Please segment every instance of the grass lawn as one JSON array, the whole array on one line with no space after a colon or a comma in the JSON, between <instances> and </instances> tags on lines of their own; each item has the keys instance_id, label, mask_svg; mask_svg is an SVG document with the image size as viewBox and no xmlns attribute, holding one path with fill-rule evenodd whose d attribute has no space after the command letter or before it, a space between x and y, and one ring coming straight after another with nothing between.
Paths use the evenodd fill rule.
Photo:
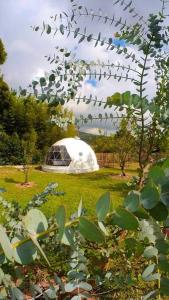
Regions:
<instances>
[{"instance_id":1,"label":"grass lawn","mask_svg":"<svg viewBox=\"0 0 169 300\"><path fill-rule=\"evenodd\" d=\"M17 186L17 183L23 182L24 176L22 171L14 167L0 167L0 187L6 188L7 192L3 196L10 201L13 200L17 200L23 207L31 199L33 195L40 192L51 182L56 182L59 184L58 191L65 191L65 195L57 197L57 196L50 197L48 202L43 205L42 210L46 215L54 214L58 206L62 204L65 206L68 215L76 211L79 202L82 197L84 206L91 214L94 210L97 199L105 192L110 191L111 193L112 205L115 207L120 203L129 190L126 183L129 179L128 178L124 179L118 176L120 170L116 169L102 169L97 172L84 174L61 174L47 173L31 168L28 180L35 183L33 187L23 187ZM126 171L128 175L132 175L136 174L135 170L132 168Z\"/></svg>"}]
</instances>

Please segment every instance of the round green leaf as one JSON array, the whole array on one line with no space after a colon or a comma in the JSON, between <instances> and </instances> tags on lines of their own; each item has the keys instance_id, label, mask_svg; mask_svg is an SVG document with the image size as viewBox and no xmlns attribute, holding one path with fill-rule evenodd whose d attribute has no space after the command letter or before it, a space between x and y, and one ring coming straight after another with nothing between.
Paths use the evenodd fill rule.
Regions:
<instances>
[{"instance_id":1,"label":"round green leaf","mask_svg":"<svg viewBox=\"0 0 169 300\"><path fill-rule=\"evenodd\" d=\"M150 215L156 220L159 221L163 221L167 219L168 214L168 210L164 204L160 202L155 206L155 207L150 210L149 211Z\"/></svg>"},{"instance_id":2,"label":"round green leaf","mask_svg":"<svg viewBox=\"0 0 169 300\"><path fill-rule=\"evenodd\" d=\"M100 222L104 221L110 209L110 193L108 192L106 193L100 197L96 204L96 211L99 222Z\"/></svg>"},{"instance_id":3,"label":"round green leaf","mask_svg":"<svg viewBox=\"0 0 169 300\"><path fill-rule=\"evenodd\" d=\"M99 243L103 243L105 239L103 234L101 230L93 223L87 219L83 217L80 217L79 224L79 230L82 235L88 240L90 241Z\"/></svg>"},{"instance_id":4,"label":"round green leaf","mask_svg":"<svg viewBox=\"0 0 169 300\"><path fill-rule=\"evenodd\" d=\"M151 209L156 206L159 201L159 193L156 187L147 186L144 188L143 189L141 193L141 202L144 208L149 210L150 209Z\"/></svg>"},{"instance_id":5,"label":"round green leaf","mask_svg":"<svg viewBox=\"0 0 169 300\"><path fill-rule=\"evenodd\" d=\"M59 29L60 29L61 34L64 35L64 26L65 25L61 24Z\"/></svg>"},{"instance_id":6,"label":"round green leaf","mask_svg":"<svg viewBox=\"0 0 169 300\"><path fill-rule=\"evenodd\" d=\"M32 263L36 258L37 254L37 249L35 245L34 245L32 241L27 241L27 242L20 245L15 248L14 247L13 253L14 251L14 258L16 262L20 264L25 265ZM16 237L12 239L12 244L17 243L25 239L23 238L25 237Z\"/></svg>"},{"instance_id":7,"label":"round green leaf","mask_svg":"<svg viewBox=\"0 0 169 300\"><path fill-rule=\"evenodd\" d=\"M55 81L55 75L52 73L49 77L49 81Z\"/></svg>"},{"instance_id":8,"label":"round green leaf","mask_svg":"<svg viewBox=\"0 0 169 300\"><path fill-rule=\"evenodd\" d=\"M40 80L40 85L42 86L46 86L46 79L43 77L41 77Z\"/></svg>"},{"instance_id":9,"label":"round green leaf","mask_svg":"<svg viewBox=\"0 0 169 300\"><path fill-rule=\"evenodd\" d=\"M92 286L86 282L81 281L79 284L79 288L86 291L91 291L92 290Z\"/></svg>"},{"instance_id":10,"label":"round green leaf","mask_svg":"<svg viewBox=\"0 0 169 300\"><path fill-rule=\"evenodd\" d=\"M162 168L158 166L154 166L149 172L149 173L148 177L153 180L154 183L156 184L160 184L162 180L165 175L165 174Z\"/></svg>"},{"instance_id":11,"label":"round green leaf","mask_svg":"<svg viewBox=\"0 0 169 300\"><path fill-rule=\"evenodd\" d=\"M51 26L48 24L47 23L46 32L48 34L52 33L51 32Z\"/></svg>"},{"instance_id":12,"label":"round green leaf","mask_svg":"<svg viewBox=\"0 0 169 300\"><path fill-rule=\"evenodd\" d=\"M6 261L6 259L4 253L1 253L0 254L0 265L4 264ZM0 246L0 253L2 251L2 248Z\"/></svg>"},{"instance_id":13,"label":"round green leaf","mask_svg":"<svg viewBox=\"0 0 169 300\"><path fill-rule=\"evenodd\" d=\"M165 256L164 257L160 257L159 261L158 266L160 270L165 272L168 273L169 273L169 262Z\"/></svg>"},{"instance_id":14,"label":"round green leaf","mask_svg":"<svg viewBox=\"0 0 169 300\"><path fill-rule=\"evenodd\" d=\"M168 254L169 252L169 244L166 240L162 239L158 239L156 242L156 247L158 250L160 254Z\"/></svg>"},{"instance_id":15,"label":"round green leaf","mask_svg":"<svg viewBox=\"0 0 169 300\"><path fill-rule=\"evenodd\" d=\"M160 292L161 294L169 296L169 279L167 278L163 278L165 277L161 278L160 283Z\"/></svg>"},{"instance_id":16,"label":"round green leaf","mask_svg":"<svg viewBox=\"0 0 169 300\"><path fill-rule=\"evenodd\" d=\"M63 236L64 232L66 218L66 214L64 206L60 206L57 211L56 214L56 220L59 227L59 239L61 240Z\"/></svg>"},{"instance_id":17,"label":"round green leaf","mask_svg":"<svg viewBox=\"0 0 169 300\"><path fill-rule=\"evenodd\" d=\"M163 166L162 166L166 176L169 176L169 159L166 159L163 164Z\"/></svg>"},{"instance_id":18,"label":"round green leaf","mask_svg":"<svg viewBox=\"0 0 169 300\"><path fill-rule=\"evenodd\" d=\"M169 209L169 181L167 178L167 180L161 187L161 194L160 196L161 200L165 206L166 205Z\"/></svg>"},{"instance_id":19,"label":"round green leaf","mask_svg":"<svg viewBox=\"0 0 169 300\"><path fill-rule=\"evenodd\" d=\"M74 235L74 231L70 228L65 228L62 238L61 242L66 245L71 246L73 249L75 246L73 237Z\"/></svg>"},{"instance_id":20,"label":"round green leaf","mask_svg":"<svg viewBox=\"0 0 169 300\"><path fill-rule=\"evenodd\" d=\"M115 213L112 218L113 225L114 224L115 224L124 229L133 230L137 230L139 226L139 224L137 218L130 212L125 209L125 208L120 207L118 208L117 208Z\"/></svg>"},{"instance_id":21,"label":"round green leaf","mask_svg":"<svg viewBox=\"0 0 169 300\"><path fill-rule=\"evenodd\" d=\"M155 256L156 258L158 254L158 252L157 248L156 248L152 246L147 246L149 247L146 247L143 254L144 256L145 257L149 259Z\"/></svg>"},{"instance_id":22,"label":"round green leaf","mask_svg":"<svg viewBox=\"0 0 169 300\"><path fill-rule=\"evenodd\" d=\"M145 280L146 282L147 279L152 273L155 269L156 264L155 266L155 264L152 264L147 267L146 268L143 273L142 276L143 280Z\"/></svg>"},{"instance_id":23,"label":"round green leaf","mask_svg":"<svg viewBox=\"0 0 169 300\"><path fill-rule=\"evenodd\" d=\"M140 207L134 214L135 216L141 219L149 219L149 215L146 210L142 207Z\"/></svg>"},{"instance_id":24,"label":"round green leaf","mask_svg":"<svg viewBox=\"0 0 169 300\"><path fill-rule=\"evenodd\" d=\"M0 226L0 244L3 250L5 255L9 260L13 261L13 250L9 239L6 233L6 232L5 228L1 225Z\"/></svg>"},{"instance_id":25,"label":"round green leaf","mask_svg":"<svg viewBox=\"0 0 169 300\"><path fill-rule=\"evenodd\" d=\"M140 193L136 191L131 191L127 196L124 201L124 204L125 208L132 212L136 212L137 211L139 207L140 197Z\"/></svg>"},{"instance_id":26,"label":"round green leaf","mask_svg":"<svg viewBox=\"0 0 169 300\"><path fill-rule=\"evenodd\" d=\"M11 287L11 289L12 299L19 300L24 300L25 298L24 294L21 292L21 290L16 287Z\"/></svg>"},{"instance_id":27,"label":"round green leaf","mask_svg":"<svg viewBox=\"0 0 169 300\"><path fill-rule=\"evenodd\" d=\"M40 210L36 209L31 209L23 219L23 222L27 230L31 233L40 233L46 230L47 230L48 226L47 220L45 216Z\"/></svg>"}]
</instances>

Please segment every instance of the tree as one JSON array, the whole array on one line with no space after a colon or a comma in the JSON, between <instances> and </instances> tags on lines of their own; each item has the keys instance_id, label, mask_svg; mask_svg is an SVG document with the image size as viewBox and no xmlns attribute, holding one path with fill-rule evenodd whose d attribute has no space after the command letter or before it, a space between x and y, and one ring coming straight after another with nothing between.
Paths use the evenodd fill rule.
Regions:
<instances>
[{"instance_id":1,"label":"tree","mask_svg":"<svg viewBox=\"0 0 169 300\"><path fill-rule=\"evenodd\" d=\"M95 152L100 153L111 153L115 152L114 139L114 137L112 136L107 136L100 134L102 135L96 136L94 137L90 144L91 144L91 145L95 151Z\"/></svg>"},{"instance_id":2,"label":"tree","mask_svg":"<svg viewBox=\"0 0 169 300\"><path fill-rule=\"evenodd\" d=\"M132 155L133 151L134 153L136 149L136 141L132 133L132 129L130 127L129 121L126 119L122 119L120 123L120 127L118 131L116 133L114 137L115 152L116 152L119 158L119 162L121 171L121 176L126 176L125 170L125 166L129 155Z\"/></svg>"},{"instance_id":3,"label":"tree","mask_svg":"<svg viewBox=\"0 0 169 300\"><path fill-rule=\"evenodd\" d=\"M26 135L25 134L25 139L22 140L23 156L23 166L24 176L25 174L24 183L22 184L27 185L28 183L28 177L30 166L33 160L33 156L35 152L36 146L37 135L35 131L33 129L32 132Z\"/></svg>"},{"instance_id":4,"label":"tree","mask_svg":"<svg viewBox=\"0 0 169 300\"><path fill-rule=\"evenodd\" d=\"M37 101L36 97L29 94L26 97L22 96L17 96L15 92L13 92L3 78L4 77L0 77L0 122L1 130L0 153L0 158L1 164L16 164L25 163L27 160L28 156L32 157L31 162L39 162L43 161L49 147L55 142L63 137L74 136L76 135L76 129L73 123L74 115L67 109L65 109L60 105L44 103L41 101ZM0 39L0 64L4 63L6 58L6 53L2 42ZM32 139L34 134L36 137L36 142L34 151L31 150L34 143ZM25 149L23 154L23 144ZM9 156L5 156L7 152ZM13 144L13 150L11 149Z\"/></svg>"},{"instance_id":5,"label":"tree","mask_svg":"<svg viewBox=\"0 0 169 300\"><path fill-rule=\"evenodd\" d=\"M2 128L0 130L0 165L19 165L23 163L23 153L22 144L20 139L17 133L15 133L11 136L6 134Z\"/></svg>"},{"instance_id":6,"label":"tree","mask_svg":"<svg viewBox=\"0 0 169 300\"><path fill-rule=\"evenodd\" d=\"M166 24L168 19L165 10L168 1L162 0L162 8L160 12L156 14L150 14L147 20L138 14L131 1L127 3L121 0L114 1L114 5L121 5L122 9L127 12L135 20L134 25L129 23L122 17L104 15L101 11L97 12L90 11L87 7L79 4L72 0L72 8L71 12L65 12L58 17L53 17L55 26L43 22L42 32L49 34L59 32L63 35L71 35L81 43L85 41L90 42L96 47L100 46L104 47L105 51L114 52L120 56L126 63L115 63L109 60L102 62L86 62L83 60L75 60L69 49L57 49L57 53L48 57L50 63L56 63L56 70L52 70L50 74L45 78L40 78L39 82L32 82L33 91L37 93L38 84L42 89L42 95L38 96L49 101L58 101L64 103L72 99L76 99L78 103L82 100L87 103L92 103L102 105L105 107L113 108L112 114L105 113L105 117L101 114L97 117L90 115L87 117L81 116L84 122L87 118L93 120L98 119L102 120L106 119L120 119L122 111L127 118L133 118L136 124L136 133L139 141L138 160L140 168L139 176L140 174L139 184L141 187L143 180L145 167L149 162L152 153L156 145L160 127L160 138L164 136L169 122L168 110L169 106L167 99L169 74L169 60L166 46L169 42L169 28ZM126 80L135 87L135 95L130 90L123 93L116 93L110 97L105 102L101 99L85 96L81 97L77 95L79 85L88 75L89 78L106 79ZM87 28L81 29L83 22L79 22L82 17L90 18L93 21L101 21L106 25L114 26L116 33L114 38L107 36L105 39L100 31L96 37L94 33L87 33ZM147 90L148 76L153 69L155 74L154 78L156 85L156 95L151 100L147 95ZM41 26L34 26L35 31L41 30ZM116 107L118 112L116 117L114 113L114 107ZM65 82L69 83L68 87Z\"/></svg>"},{"instance_id":7,"label":"tree","mask_svg":"<svg viewBox=\"0 0 169 300\"><path fill-rule=\"evenodd\" d=\"M56 107L50 107L47 103L37 102L35 96L19 97L11 92L8 86L2 78L0 78L0 123L4 133L6 134L6 138L1 141L1 147L3 142L4 144L3 149L7 148L11 144L7 142L7 137L13 139L13 136L17 135L18 140L19 138L18 148L20 144L20 151L16 153L19 155L22 151L21 141L27 136L31 135L32 131L35 131L37 135L36 148L34 155L33 162L37 163L38 162L43 161L45 156L48 149L53 143L62 138L77 135L75 126L72 121L73 119L73 113L59 105ZM65 121L63 122L62 126L56 122L58 119L61 124L60 119L65 120L70 120L65 126ZM0 151L0 156L1 162L4 158L3 152ZM12 159L10 163L12 164L15 162L10 154L7 159ZM20 161L22 156L16 156L16 161ZM50 122L54 117L55 121ZM9 148L7 152L10 153L10 149ZM8 160L5 158L4 163Z\"/></svg>"},{"instance_id":8,"label":"tree","mask_svg":"<svg viewBox=\"0 0 169 300\"><path fill-rule=\"evenodd\" d=\"M2 40L0 38L0 65L2 65L6 60L7 54L4 47Z\"/></svg>"}]
</instances>

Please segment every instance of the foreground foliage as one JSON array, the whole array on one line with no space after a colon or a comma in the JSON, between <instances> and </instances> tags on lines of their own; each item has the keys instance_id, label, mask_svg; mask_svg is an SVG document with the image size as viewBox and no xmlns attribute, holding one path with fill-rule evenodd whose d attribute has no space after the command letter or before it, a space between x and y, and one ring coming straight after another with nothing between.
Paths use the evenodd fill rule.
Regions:
<instances>
[{"instance_id":1,"label":"foreground foliage","mask_svg":"<svg viewBox=\"0 0 169 300\"><path fill-rule=\"evenodd\" d=\"M55 194L55 185L51 184L43 193L38 195L22 210L16 203L15 206L5 201L3 197L3 189L1 189L1 202L5 208L7 221L5 226L0 226L0 233L1 254L0 258L1 266L0 278L1 282L1 299L24 299L23 288L23 280L14 280L18 275L19 265L24 266L42 258L48 263L48 269L53 272L50 261L50 256L46 253L51 253L60 259L59 272L54 272L54 282L46 291L34 284L29 286L33 299L40 297L44 299L65 299L87 299L104 295L113 299L128 299L123 297L126 291L130 292L127 297L131 297L135 295L135 299L166 299L162 297L169 296L169 290L168 265L169 243L167 239L168 216L169 174L169 160L165 160L151 168L143 188L139 191L131 191L125 199L123 205L112 211L110 197L108 192L100 197L96 205L94 218L87 216L81 200L75 214L68 221L64 206L60 206L54 215L48 220L38 208L47 200L47 194ZM9 268L13 269L14 277L5 272ZM120 254L123 258L124 264L118 267ZM62 276L67 270L67 275L64 281ZM112 262L116 264L116 271L114 266ZM95 268L91 264L95 262Z\"/></svg>"}]
</instances>

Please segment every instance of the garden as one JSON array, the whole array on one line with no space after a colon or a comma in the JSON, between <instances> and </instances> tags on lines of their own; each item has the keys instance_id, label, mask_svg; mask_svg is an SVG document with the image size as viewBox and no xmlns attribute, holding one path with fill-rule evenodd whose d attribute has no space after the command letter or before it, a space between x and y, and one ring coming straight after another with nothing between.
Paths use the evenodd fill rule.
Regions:
<instances>
[{"instance_id":1,"label":"garden","mask_svg":"<svg viewBox=\"0 0 169 300\"><path fill-rule=\"evenodd\" d=\"M98 300L102 299L135 300L169 300L169 63L168 44L169 46L168 0L159 0L156 8L148 13L144 10L143 16L137 9L137 1L112 0L100 9L84 0L78 2L70 0L64 9L49 16L39 24L32 24L30 31L40 40L46 37L55 41L54 54L44 56L51 68L32 79L32 82L15 90L9 87L3 75L3 67L8 57L4 43L4 37L0 42L0 65L2 69L0 76L0 300L47 300L51 299L66 300ZM112 154L115 159L112 166L97 168L97 162L94 151L103 154ZM77 160L65 145L70 141L76 145L81 144L82 149L77 151ZM97 126L97 134L88 134L80 131L88 126L92 133ZM104 8L111 8L112 13L105 14ZM93 51L94 58L84 56ZM80 137L85 138L85 143L80 142ZM112 132L107 134L106 127ZM44 166L49 168L44 173ZM102 96L102 90L107 92ZM80 114L78 108L82 105Z\"/></svg>"}]
</instances>

